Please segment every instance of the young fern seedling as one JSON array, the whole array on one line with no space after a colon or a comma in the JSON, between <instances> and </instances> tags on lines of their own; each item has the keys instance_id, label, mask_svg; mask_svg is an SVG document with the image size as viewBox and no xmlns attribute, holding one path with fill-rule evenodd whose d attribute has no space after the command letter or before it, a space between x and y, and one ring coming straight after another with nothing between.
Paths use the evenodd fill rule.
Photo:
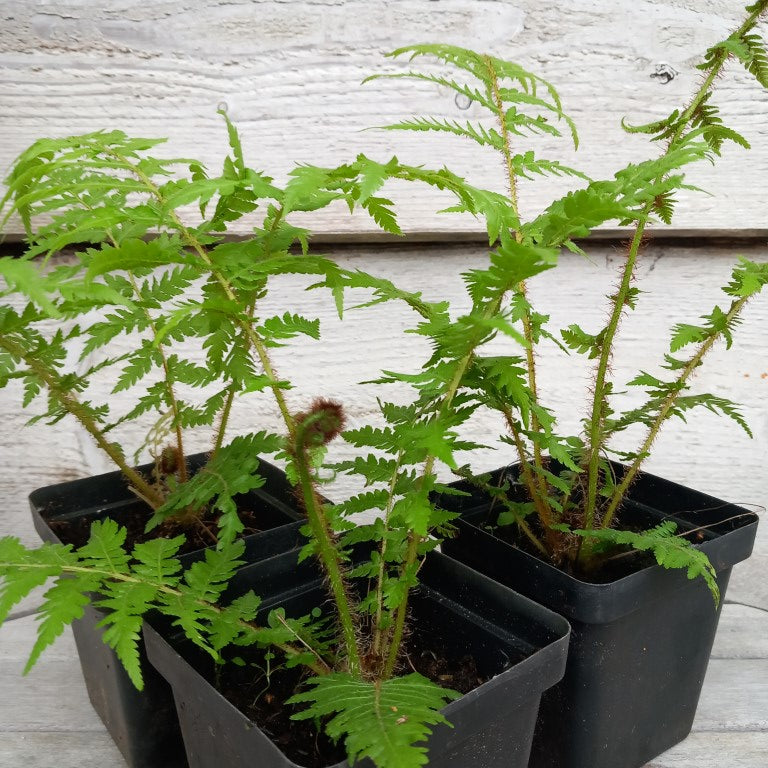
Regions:
<instances>
[{"instance_id":1,"label":"young fern seedling","mask_svg":"<svg viewBox=\"0 0 768 768\"><path fill-rule=\"evenodd\" d=\"M717 599L714 572L707 560L669 525L642 534L615 530L617 513L662 425L671 417L701 406L730 417L749 432L737 406L719 395L688 393L691 377L714 344L722 338L728 346L744 305L768 283L768 265L741 260L724 290L731 301L726 308L715 307L701 325L676 325L664 365L673 374L667 381L643 372L627 384L646 388L648 400L643 407L615 414L610 403L615 388L607 376L622 313L635 307L640 292L633 285L634 268L646 228L656 217L669 224L677 191L690 189L683 176L686 165L703 159L714 160L727 140L748 148L747 140L723 123L711 101L713 88L728 59L735 58L765 87L768 57L756 26L768 8L764 1L748 5L744 22L725 40L709 49L702 63L703 82L686 108L674 111L667 119L627 131L648 133L665 145L660 157L621 169L612 179L593 181L557 200L531 221L521 221L518 199L519 180L549 173L586 179L585 175L558 162L537 158L531 150L516 148L525 137L543 132L558 137L563 123L577 145L576 131L552 85L515 64L454 46L438 44L409 46L392 52L391 57L431 58L459 73L455 77L414 70L372 77L406 78L438 84L470 99L490 116L489 124L417 116L385 127L391 130L449 133L495 151L504 168L508 187L506 194L477 190L449 170L412 174L393 160L387 167L389 177L423 181L454 192L460 203L450 210L484 216L493 251L488 268L474 270L464 276L472 306L470 312L453 322L444 308L437 319L429 318L418 328L437 349L434 360L462 359L455 346L460 337L484 329L486 343L501 332L520 342L521 355L480 356L479 345L469 344L470 358L456 390L464 409L487 407L499 412L509 432L501 438L514 448L528 501L504 500L503 522L513 520L530 546L559 566L586 573L598 567L605 541L651 551L663 566L686 568L690 577L703 576ZM534 309L525 284L540 268L526 273L526 264L554 264L562 247L581 254L573 239L608 221L635 226L615 295L610 297L609 320L600 331L590 334L574 323L560 332L562 343L547 327L548 317ZM536 362L536 345L549 342L597 360L589 413L582 436L560 434L554 413L541 401ZM639 448L629 454L612 448L610 439L635 423L647 426L647 435ZM620 480L614 483L606 453L630 462ZM695 348L686 360L674 355L687 344ZM358 172L364 173L365 158L358 158ZM516 270L515 281L501 279ZM423 397L435 397L422 386ZM384 298L400 298L391 290Z\"/></svg>"},{"instance_id":2,"label":"young fern seedling","mask_svg":"<svg viewBox=\"0 0 768 768\"><path fill-rule=\"evenodd\" d=\"M262 485L257 457L281 451L282 437L262 431L225 443L234 399L248 393L271 391L290 433L294 428L283 390L288 385L274 373L269 351L300 335L318 339L320 322L288 311L276 316L260 316L257 305L267 295L269 276L292 271L332 273L336 266L308 253L307 232L286 221L291 212L323 206L335 195L291 182L282 190L270 178L247 167L236 130L224 114L232 150L219 177L210 177L200 163L184 159L160 159L150 154L162 140L130 138L119 131L37 141L21 155L8 177L3 221L17 212L28 229L29 245L21 259L0 258L0 273L8 286L0 295L0 387L18 379L24 384L24 407L40 395L47 395L47 409L34 419L52 422L73 416L123 473L134 493L148 504L148 530L172 517L174 531L207 526L201 517L216 517L223 539L230 540L243 530L232 497ZM210 429L211 462L195 476L188 476L185 432L202 427ZM223 238L228 224L254 211L262 215L262 224L246 242L232 244ZM133 461L115 436L133 423L150 424ZM51 255L69 244L93 244L76 252L73 261L42 273L32 259L48 261ZM146 447L156 459L153 476L144 476L132 466ZM112 396L125 392L133 396L132 406L116 414ZM193 203L200 209L197 224L180 210ZM98 393L98 384L110 379L113 387L107 396ZM75 345L81 347L78 360L67 352ZM295 244L302 248L299 257L290 251ZM178 168L186 167L189 175L178 177Z\"/></svg>"},{"instance_id":3,"label":"young fern seedling","mask_svg":"<svg viewBox=\"0 0 768 768\"><path fill-rule=\"evenodd\" d=\"M292 272L317 274L342 309L345 288L373 288L374 301L397 297L436 322L444 310L379 279L342 269L306 251L307 233L286 223L291 211L320 207L337 198L368 209L375 219L397 226L385 203L371 193L370 175L378 165L365 160L333 172L299 167L283 190L244 166L237 134L229 125L232 153L220 178L210 180L197 163L189 163L192 179L164 181L170 163L142 154L155 144L113 132L38 143L24 155L11 177L14 208L27 220L53 209L54 223L40 227L22 261L0 261L10 297L24 297L24 308L4 307L0 343L7 352L4 382L21 377L33 395L45 384L49 397L48 419L74 416L125 472L135 492L155 510L148 527L172 517L191 522L211 508L219 513L219 545L182 575L176 557L184 537L154 539L125 550L125 531L111 521L93 525L90 543L78 550L55 544L27 551L13 538L0 539L0 619L31 589L52 580L29 665L82 611L94 592L104 614L105 638L140 686L137 646L142 617L153 608L171 617L192 641L217 656L226 645L254 644L277 649L289 665L302 664L316 677L292 701L307 706L301 717L326 719L329 735L344 738L351 760L369 757L382 768L416 768L428 760L422 743L434 724L446 722L440 708L457 695L416 673L401 675L409 591L416 585L419 565L451 517L431 504L437 460L456 466L451 453L462 445L453 430L465 418L456 402L457 385L483 332L459 341L460 356L424 382L437 406L383 407L389 425L384 431L366 427L345 433L350 443L383 448L388 492L329 507L318 494L317 468L325 446L343 427L343 413L337 403L318 399L306 413L292 413L283 392L291 385L273 372L268 349L299 333L317 337L317 323L293 314L264 319L255 313L270 276ZM263 626L254 623L260 600L251 594L222 607L220 599L243 550L233 497L259 485L257 454L277 453L286 458L301 495L310 540L303 555L316 555L328 581L339 632L337 653L309 619L288 621L277 612ZM165 478L144 478L131 468L123 450L110 441L113 430L154 410L154 430L172 438L156 455ZM285 434L251 433L224 444L223 435L237 394L270 389L284 418ZM127 415L112 417L106 402L95 405L85 396L93 373L113 369L118 391L143 384L144 392ZM214 426L213 452L207 466L191 478L183 478L183 427ZM109 348L116 338L135 332L139 341L122 356L104 358L78 378L67 369L66 344L82 340L88 356ZM264 225L249 242L233 244L220 239L225 223L267 199ZM96 243L69 265L41 273L30 260L82 239ZM377 525L357 527L348 516L363 507L383 511ZM202 221L193 228L176 210L194 200L201 204ZM52 317L70 322L71 331L44 336L45 322ZM180 397L180 386L199 388L208 396L200 406ZM181 358L180 348L197 343L206 366ZM99 191L85 200L69 195L90 184ZM383 467L353 466L375 482ZM404 177L422 178L420 169L397 166ZM298 258L287 250L297 240L305 247ZM106 313L97 323L88 323L92 308ZM436 184L456 185L450 175L438 174ZM369 559L352 551L368 543ZM142 239L151 226L160 230L154 239ZM152 371L161 373L158 381L145 385Z\"/></svg>"},{"instance_id":4,"label":"young fern seedling","mask_svg":"<svg viewBox=\"0 0 768 768\"><path fill-rule=\"evenodd\" d=\"M223 648L254 645L282 654L287 668L302 664L311 675L304 688L285 704L307 705L295 714L296 719L319 718L331 739L343 739L351 763L368 756L379 768L419 768L429 760L423 743L434 725L446 722L440 708L460 695L413 671L406 674L400 659L408 593L416 585L416 573L421 557L437 543L427 536L446 516L430 504L428 495L435 485L431 470L435 460L430 444L442 438L435 419L414 424L390 412L391 429L381 431L401 459L397 492L404 494L394 503L386 526L387 564L379 583L376 549L370 558L355 556L352 549L356 543L385 540L382 523L358 528L343 514L358 502L335 508L322 503L317 488L313 452L323 447L344 425L340 404L318 399L307 412L294 415L295 433L286 439L285 452L292 457L307 515L309 539L304 555L315 554L328 580L339 637L331 637L312 615L289 620L278 607L259 623L260 598L251 592L225 604L221 598L241 561L243 541L223 542L182 574L177 555L184 538L156 539L125 550L125 531L110 520L94 523L89 544L75 551L69 546L47 544L30 551L12 536L0 540L0 620L34 588L53 581L42 606L38 637L28 662L29 669L70 622L79 617L95 591L100 595L95 604L104 612L105 640L115 651L138 687L142 685L138 648L142 618L153 608L174 620L190 640L219 660ZM372 612L378 595L383 595L382 611L375 620ZM406 464L425 463L423 472L405 471ZM377 635L381 649L373 651ZM419 445L405 449L415 439Z\"/></svg>"}]
</instances>

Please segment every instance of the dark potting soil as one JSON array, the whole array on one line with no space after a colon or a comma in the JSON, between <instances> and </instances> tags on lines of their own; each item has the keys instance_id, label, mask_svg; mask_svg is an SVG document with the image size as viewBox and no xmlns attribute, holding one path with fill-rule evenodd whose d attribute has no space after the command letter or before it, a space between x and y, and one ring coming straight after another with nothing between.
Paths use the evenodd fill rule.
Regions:
<instances>
[{"instance_id":1,"label":"dark potting soil","mask_svg":"<svg viewBox=\"0 0 768 768\"><path fill-rule=\"evenodd\" d=\"M217 522L215 518L203 520L195 519L191 524L183 525L173 520L167 520L148 533L144 531L147 522L151 515L146 506L138 501L110 516L127 530L125 546L129 551L135 544L162 537L171 538L183 534L187 539L180 551L180 555L216 545ZM74 519L47 519L48 524L63 543L79 547L85 545L89 539L91 525L94 520L101 519L99 515L84 515ZM245 528L243 536L261 532L257 514L247 509L238 509L238 515Z\"/></svg>"},{"instance_id":2,"label":"dark potting soil","mask_svg":"<svg viewBox=\"0 0 768 768\"><path fill-rule=\"evenodd\" d=\"M219 669L215 685L225 697L260 727L273 742L295 763L306 768L325 768L345 760L346 754L342 744L335 744L323 733L316 730L313 721L295 721L290 716L304 707L290 708L283 703L301 688L306 671L298 668L267 671L267 663L262 657L258 661L250 660L242 667L229 662ZM406 638L404 674L416 671L441 686L466 694L490 678L479 673L474 657L467 655L450 657L444 655L444 649L435 647L434 639L416 629Z\"/></svg>"},{"instance_id":3,"label":"dark potting soil","mask_svg":"<svg viewBox=\"0 0 768 768\"><path fill-rule=\"evenodd\" d=\"M656 561L652 553L635 550L628 546L617 546L600 557L589 570L574 567L567 563L559 566L565 573L587 583L603 584L612 582L654 565ZM520 530L515 524L497 526L498 515L503 509L501 502L493 502L485 512L471 520L476 525L482 528L501 540L524 551L532 556L551 564ZM634 532L642 532L659 523L660 519L639 523L632 522L632 518L639 515L642 520L648 515L634 502L630 501L619 508L615 521L615 527ZM510 501L521 503L529 501L530 498L524 486L519 482L510 484L507 494ZM684 537L694 544L698 544L705 540L706 536L703 530L693 529ZM532 515L527 519L534 533L541 538L543 533L537 519ZM679 533L685 531L681 521L677 521ZM578 505L578 492L574 496L574 503ZM578 523L574 520L574 525L578 528Z\"/></svg>"},{"instance_id":4,"label":"dark potting soil","mask_svg":"<svg viewBox=\"0 0 768 768\"><path fill-rule=\"evenodd\" d=\"M636 550L628 546L617 545L599 557L589 570L574 567L567 564L560 566L561 570L579 580L587 583L602 584L613 582L651 566L655 565L656 561L652 553ZM516 525L496 526L492 512L488 522L480 525L493 535L503 541L514 546L539 559L544 560L543 556L519 530ZM615 527L637 533L647 530L652 526L621 522L621 508L617 514ZM685 538L695 545L705 540L705 534L699 530L694 530L689 533L683 534ZM542 532L535 521L531 528L538 536ZM680 526L679 531L684 532Z\"/></svg>"}]
</instances>

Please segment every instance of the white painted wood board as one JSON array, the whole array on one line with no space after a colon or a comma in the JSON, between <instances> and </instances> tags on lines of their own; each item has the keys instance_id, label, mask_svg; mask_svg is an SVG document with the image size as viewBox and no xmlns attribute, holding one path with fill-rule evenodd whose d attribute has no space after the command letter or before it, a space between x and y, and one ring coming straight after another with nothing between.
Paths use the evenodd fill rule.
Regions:
<instances>
[{"instance_id":1,"label":"white painted wood board","mask_svg":"<svg viewBox=\"0 0 768 768\"><path fill-rule=\"evenodd\" d=\"M736 733L703 732L691 734L684 742L650 762L646 768L725 768L761 768L768 763L768 734L764 732Z\"/></svg>"},{"instance_id":2,"label":"white painted wood board","mask_svg":"<svg viewBox=\"0 0 768 768\"><path fill-rule=\"evenodd\" d=\"M428 85L416 87L406 81L381 81L363 86L361 80L372 73L401 71L402 66L384 59L382 53L407 43L445 41L515 59L553 82L562 91L564 106L580 126L582 146L576 155L565 140L535 140L531 145L540 155L571 162L596 177L610 176L626 162L652 157L658 150L641 136L625 136L619 125L622 116L637 124L662 117L689 99L700 78L695 66L705 48L727 35L739 22L744 0L713 0L704 4L672 0L572 0L552 6L532 0L319 0L231 2L227 0L164 0L160 2L72 0L54 3L5 0L0 6L0 173L33 138L118 127L132 134L169 137L168 155L196 156L217 168L225 152L226 133L215 109L224 104L243 134L248 162L282 180L295 162L334 164L352 159L361 150L380 160L395 154L405 162L449 166L478 185L503 190L503 169L494 154L450 136L361 131L419 113L459 120L478 116L476 104L462 110L450 92ZM684 195L675 226L686 229L768 229L768 94L734 65L718 84L716 100L727 122L745 133L754 150L728 149L716 167L705 163L692 173L691 180L718 195ZM449 202L441 193L412 187L391 189L407 232L452 233L480 230L475 220L435 214ZM376 229L366 218L350 218L342 207L306 216L306 223L319 232L370 234ZM544 180L521 186L521 208L531 214L569 187L561 180ZM670 82L653 75L664 64L679 73ZM20 232L19 222L13 221L7 232Z\"/></svg>"}]
</instances>

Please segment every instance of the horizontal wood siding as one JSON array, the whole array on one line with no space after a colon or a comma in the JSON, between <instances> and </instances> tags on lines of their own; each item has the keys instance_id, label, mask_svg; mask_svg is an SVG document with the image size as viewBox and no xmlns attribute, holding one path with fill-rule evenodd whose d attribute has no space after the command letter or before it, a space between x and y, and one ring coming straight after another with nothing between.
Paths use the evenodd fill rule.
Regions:
<instances>
[{"instance_id":1,"label":"horizontal wood siding","mask_svg":"<svg viewBox=\"0 0 768 768\"><path fill-rule=\"evenodd\" d=\"M50 4L8 0L0 4L0 172L33 138L118 127L132 134L169 137L168 154L199 157L217 168L226 149L226 133L215 109L222 104L243 132L248 163L282 179L295 162L333 164L353 158L360 150L382 160L396 153L402 161L437 166L445 164L480 185L504 189L502 166L491 152L450 136L360 131L421 112L459 120L479 115L475 104L464 110L445 89L401 81L381 81L362 86L361 79L372 73L401 71L404 65L384 60L382 53L407 43L445 41L491 52L520 62L555 83L581 131L582 148L575 154L566 140L535 140L529 143L541 155L575 164L595 177L609 176L625 163L652 157L659 150L642 136L626 136L618 124L625 115L634 124L662 117L688 100L700 77L695 66L703 50L738 24L744 0L713 0L704 4L673 0L571 0L553 5L532 0L341 0L162 2L69 0ZM680 202L677 228L768 229L768 94L735 64L718 85L716 100L727 119L753 143L753 152L729 147L716 167L705 163L691 173L691 180L718 195L687 194ZM429 189L393 187L390 194L401 206L402 223L406 231L440 233L479 230L474 219L438 215L448 199ZM305 217L309 225L321 232L369 234L377 228L366 218L350 218L342 206ZM524 212L536 211L569 187L563 180L547 179L522 185L521 199ZM661 65L678 73L671 81L654 76ZM21 232L18 220L7 231Z\"/></svg>"}]
</instances>

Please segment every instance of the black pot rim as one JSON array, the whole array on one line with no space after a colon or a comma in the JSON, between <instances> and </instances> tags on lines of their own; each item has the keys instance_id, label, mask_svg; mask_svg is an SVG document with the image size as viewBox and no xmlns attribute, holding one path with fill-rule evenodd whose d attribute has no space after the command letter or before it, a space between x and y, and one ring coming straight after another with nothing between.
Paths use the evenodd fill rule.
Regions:
<instances>
[{"instance_id":1,"label":"black pot rim","mask_svg":"<svg viewBox=\"0 0 768 768\"><path fill-rule=\"evenodd\" d=\"M657 599L662 593L681 588L691 582L682 569L666 569L657 564L648 564L617 579L603 583L588 582L576 577L498 537L467 520L460 518L453 522L460 532L456 539L447 539L443 544L443 550L450 555L462 547L481 547L483 551L515 563L528 574L528 594L546 604L552 604L553 593L559 595L558 612L568 619L589 623L604 623L631 612L640 605ZM661 519L686 520L679 511L671 513L649 506L649 489L662 489L665 494L683 493L694 496L698 500L697 509L707 508L713 525L731 518L735 509L741 519L729 531L713 533L709 540L697 545L709 558L718 573L748 558L752 551L759 519L756 513L647 473L641 473L636 482L642 500L633 503Z\"/></svg>"},{"instance_id":2,"label":"black pot rim","mask_svg":"<svg viewBox=\"0 0 768 768\"><path fill-rule=\"evenodd\" d=\"M542 645L523 659L447 705L441 711L449 720L466 711L474 711L480 698L498 691L514 682L518 689L537 696L560 680L564 673L571 627L563 617L533 601L501 585L464 564L435 551L428 555L427 563L420 573L420 582L439 595L440 584L444 586L453 579L455 583L471 580L475 589L480 583L489 603L499 603L498 607L506 613L508 621L514 613L518 619L540 624L537 632L547 636ZM174 680L185 674L199 675L192 663L173 647L155 621L148 619L143 629L149 660L174 687ZM206 679L202 678L205 688L249 727L260 728L232 704ZM297 551L271 558L249 568L267 568L281 560L296 556ZM287 761L284 753L273 743L274 754ZM347 768L348 763L343 761L327 768ZM267 598L261 605L267 607L278 602ZM305 587L317 586L322 581L305 582ZM507 633L503 628L497 628L497 633L502 639ZM473 612L464 610L469 622L474 619ZM435 588L430 587L426 582L435 580ZM278 597L284 597L292 592L288 591Z\"/></svg>"}]
</instances>

